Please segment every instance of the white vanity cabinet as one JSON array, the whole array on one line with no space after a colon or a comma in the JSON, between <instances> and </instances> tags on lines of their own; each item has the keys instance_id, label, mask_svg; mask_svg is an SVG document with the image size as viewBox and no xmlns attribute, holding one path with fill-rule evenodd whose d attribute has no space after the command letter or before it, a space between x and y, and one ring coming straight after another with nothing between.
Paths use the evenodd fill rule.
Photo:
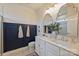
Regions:
<instances>
[{"instance_id":1,"label":"white vanity cabinet","mask_svg":"<svg viewBox=\"0 0 79 59\"><path fill-rule=\"evenodd\" d=\"M44 40L39 37L36 37L35 44L35 52L40 56L58 56L59 54L59 48L56 46L52 44L50 44L50 43L45 41L45 38Z\"/></svg>"},{"instance_id":2,"label":"white vanity cabinet","mask_svg":"<svg viewBox=\"0 0 79 59\"><path fill-rule=\"evenodd\" d=\"M45 38L41 38L38 36L36 36L35 43L35 52L40 56L76 56L76 54L72 53L69 51L57 45L53 44L53 42L51 43L47 41L46 40Z\"/></svg>"}]
</instances>

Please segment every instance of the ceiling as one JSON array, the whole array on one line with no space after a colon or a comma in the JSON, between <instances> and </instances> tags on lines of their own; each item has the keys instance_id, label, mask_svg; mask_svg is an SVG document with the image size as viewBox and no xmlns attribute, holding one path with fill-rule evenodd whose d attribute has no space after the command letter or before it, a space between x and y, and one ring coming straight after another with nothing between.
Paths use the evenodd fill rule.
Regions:
<instances>
[{"instance_id":1,"label":"ceiling","mask_svg":"<svg viewBox=\"0 0 79 59\"><path fill-rule=\"evenodd\" d=\"M37 17L42 18L42 17L45 11L48 10L50 8L54 7L55 5L57 5L58 3L9 3L9 4L7 3L2 4L3 5L6 7L6 5L8 5L12 7L12 5L15 7L15 6L23 7L21 9L23 8L26 9L28 8L37 14L36 15ZM64 10L69 9L69 13L72 12L74 10L75 11L73 8L70 8L70 7L73 7L73 5L72 4L70 4L64 7L63 7ZM18 9L18 8L15 8L15 9ZM18 11L20 11L18 10ZM1 4L0 4L1 5ZM69 5L70 5L70 6ZM67 8L68 7L68 8ZM26 11L27 12L27 11ZM54 13L53 13L54 14ZM61 13L62 14L62 13ZM73 13L72 14L73 14Z\"/></svg>"},{"instance_id":2,"label":"ceiling","mask_svg":"<svg viewBox=\"0 0 79 59\"><path fill-rule=\"evenodd\" d=\"M19 3L18 5L31 8L32 9L36 11L37 10L41 9L42 8L47 8L52 7L57 3Z\"/></svg>"}]
</instances>

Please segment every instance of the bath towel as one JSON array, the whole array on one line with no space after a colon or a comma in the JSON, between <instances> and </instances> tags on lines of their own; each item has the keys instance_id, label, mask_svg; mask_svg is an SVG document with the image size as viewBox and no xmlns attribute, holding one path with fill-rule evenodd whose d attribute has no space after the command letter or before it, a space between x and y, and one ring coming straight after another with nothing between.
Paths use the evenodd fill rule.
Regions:
<instances>
[{"instance_id":1,"label":"bath towel","mask_svg":"<svg viewBox=\"0 0 79 59\"><path fill-rule=\"evenodd\" d=\"M23 38L23 31L21 25L19 27L18 38Z\"/></svg>"},{"instance_id":2,"label":"bath towel","mask_svg":"<svg viewBox=\"0 0 79 59\"><path fill-rule=\"evenodd\" d=\"M27 26L26 37L30 37L30 28L31 27Z\"/></svg>"}]
</instances>

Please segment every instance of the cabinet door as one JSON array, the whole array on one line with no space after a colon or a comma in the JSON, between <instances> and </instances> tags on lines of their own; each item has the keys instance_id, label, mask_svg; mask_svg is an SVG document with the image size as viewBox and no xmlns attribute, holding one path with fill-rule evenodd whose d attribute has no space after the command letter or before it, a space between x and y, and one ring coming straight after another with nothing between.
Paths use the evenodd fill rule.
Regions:
<instances>
[{"instance_id":1,"label":"cabinet door","mask_svg":"<svg viewBox=\"0 0 79 59\"><path fill-rule=\"evenodd\" d=\"M40 47L39 42L40 41L38 37L35 37L35 52L39 55L40 52L39 51Z\"/></svg>"},{"instance_id":2,"label":"cabinet door","mask_svg":"<svg viewBox=\"0 0 79 59\"><path fill-rule=\"evenodd\" d=\"M60 48L60 56L76 56L76 55L64 49Z\"/></svg>"},{"instance_id":3,"label":"cabinet door","mask_svg":"<svg viewBox=\"0 0 79 59\"><path fill-rule=\"evenodd\" d=\"M56 46L50 43L46 42L46 55L51 56L49 55L55 56L53 55L58 56L59 54L59 47Z\"/></svg>"},{"instance_id":4,"label":"cabinet door","mask_svg":"<svg viewBox=\"0 0 79 59\"><path fill-rule=\"evenodd\" d=\"M45 56L46 55L45 50L46 52L46 46L45 48L46 45L44 40L40 39L40 56Z\"/></svg>"}]
</instances>

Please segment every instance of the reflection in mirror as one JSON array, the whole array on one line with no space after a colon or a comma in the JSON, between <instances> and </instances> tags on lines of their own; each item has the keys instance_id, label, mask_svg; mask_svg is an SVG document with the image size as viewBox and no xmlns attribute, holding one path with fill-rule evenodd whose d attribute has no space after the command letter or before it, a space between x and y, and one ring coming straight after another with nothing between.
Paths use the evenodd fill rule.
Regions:
<instances>
[{"instance_id":1,"label":"reflection in mirror","mask_svg":"<svg viewBox=\"0 0 79 59\"><path fill-rule=\"evenodd\" d=\"M61 29L59 30L59 34L62 35L66 35L67 33L67 21L63 20L61 21L57 21L58 24L59 22Z\"/></svg>"},{"instance_id":2,"label":"reflection in mirror","mask_svg":"<svg viewBox=\"0 0 79 59\"><path fill-rule=\"evenodd\" d=\"M56 19L56 22L60 23L60 25L62 28L59 32L60 35L68 35L77 37L77 25L78 19L77 21L78 13L76 9L78 9L73 5L75 4L67 4L62 7L60 9Z\"/></svg>"},{"instance_id":3,"label":"reflection in mirror","mask_svg":"<svg viewBox=\"0 0 79 59\"><path fill-rule=\"evenodd\" d=\"M52 22L53 24L53 19L51 15L50 14L46 14L44 18L43 24L44 26L44 31L42 32L47 33L51 33L51 32L47 25L51 24Z\"/></svg>"}]
</instances>

